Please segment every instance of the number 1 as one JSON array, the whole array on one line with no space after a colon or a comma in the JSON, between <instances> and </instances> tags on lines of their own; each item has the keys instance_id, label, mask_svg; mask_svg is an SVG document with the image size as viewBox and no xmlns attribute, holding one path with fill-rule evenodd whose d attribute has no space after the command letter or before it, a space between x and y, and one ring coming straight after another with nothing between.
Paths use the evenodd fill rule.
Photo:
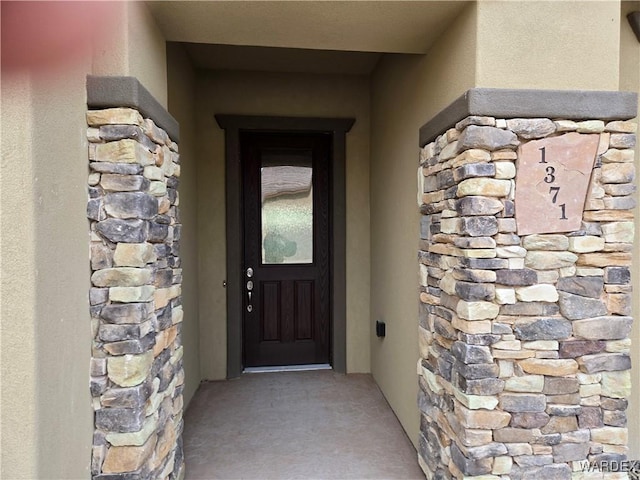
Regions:
<instances>
[{"instance_id":1,"label":"number 1","mask_svg":"<svg viewBox=\"0 0 640 480\"><path fill-rule=\"evenodd\" d=\"M542 147L538 149L541 151L541 159L539 163L547 163L546 160L546 147Z\"/></svg>"},{"instance_id":2,"label":"number 1","mask_svg":"<svg viewBox=\"0 0 640 480\"><path fill-rule=\"evenodd\" d=\"M567 220L566 213L566 209L565 211L566 205L567 204L560 204L559 206L561 209L562 213L560 219L563 220Z\"/></svg>"}]
</instances>

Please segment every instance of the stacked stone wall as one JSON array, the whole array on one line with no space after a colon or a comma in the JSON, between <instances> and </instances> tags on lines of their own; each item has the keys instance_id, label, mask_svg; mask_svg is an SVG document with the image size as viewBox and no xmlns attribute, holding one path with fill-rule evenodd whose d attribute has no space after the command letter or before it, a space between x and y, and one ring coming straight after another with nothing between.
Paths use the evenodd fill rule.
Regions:
<instances>
[{"instance_id":1,"label":"stacked stone wall","mask_svg":"<svg viewBox=\"0 0 640 480\"><path fill-rule=\"evenodd\" d=\"M178 182L180 166L177 144L151 120L130 107L88 111L89 171L89 196L87 214L90 221L91 271L90 303L93 334L90 386L95 417L91 470L93 478L106 480L175 479L182 475L184 464L181 444L184 372L182 364L181 325L183 314L181 303L182 278L179 253L180 225L178 210Z\"/></svg>"},{"instance_id":2,"label":"stacked stone wall","mask_svg":"<svg viewBox=\"0 0 640 480\"><path fill-rule=\"evenodd\" d=\"M635 123L625 121L534 119L502 119L469 115L422 149L420 161L421 244L420 249L419 406L422 414L418 458L427 478L539 479L604 478L626 478L626 473L583 473L585 462L622 461L627 455L626 406L630 392L631 264L633 237ZM600 136L580 229L563 233L519 235L516 220L516 184L520 147L534 140L574 133Z\"/></svg>"}]
</instances>

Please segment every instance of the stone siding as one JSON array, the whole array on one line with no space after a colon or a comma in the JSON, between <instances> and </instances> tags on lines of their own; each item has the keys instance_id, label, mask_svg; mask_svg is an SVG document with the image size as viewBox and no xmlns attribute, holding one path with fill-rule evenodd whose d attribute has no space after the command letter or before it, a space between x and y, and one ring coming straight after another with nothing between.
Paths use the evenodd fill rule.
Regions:
<instances>
[{"instance_id":1,"label":"stone siding","mask_svg":"<svg viewBox=\"0 0 640 480\"><path fill-rule=\"evenodd\" d=\"M585 461L624 460L627 453L626 406L630 392L631 264L633 237L635 123L625 121L534 119L502 119L469 115L421 150L419 177L422 220L420 248L419 407L422 415L418 458L427 478L537 479L626 478L626 474L600 473L586 475L581 471ZM519 235L515 219L519 148L531 140L573 133L600 135L580 230L562 233Z\"/></svg>"},{"instance_id":2,"label":"stone siding","mask_svg":"<svg viewBox=\"0 0 640 480\"><path fill-rule=\"evenodd\" d=\"M183 314L181 303L182 278L179 253L180 225L178 210L178 182L180 166L177 144L151 120L130 108L112 108L101 110L91 110L87 113L89 149L89 196L87 213L90 223L92 286L89 293L93 334L90 386L95 417L91 472L95 480L177 479L183 474L183 457L181 444L184 372L182 364L181 325Z\"/></svg>"}]
</instances>

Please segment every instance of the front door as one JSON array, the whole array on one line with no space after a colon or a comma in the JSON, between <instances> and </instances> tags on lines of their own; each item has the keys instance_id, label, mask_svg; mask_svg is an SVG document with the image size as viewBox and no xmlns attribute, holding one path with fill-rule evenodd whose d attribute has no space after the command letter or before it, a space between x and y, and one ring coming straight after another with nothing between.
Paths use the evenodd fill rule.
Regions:
<instances>
[{"instance_id":1,"label":"front door","mask_svg":"<svg viewBox=\"0 0 640 480\"><path fill-rule=\"evenodd\" d=\"M330 182L331 134L242 132L240 138L243 184L244 313L243 324L243 362L245 367L294 365L330 363L331 304L330 299L330 261L329 242L331 231L329 196Z\"/></svg>"}]
</instances>

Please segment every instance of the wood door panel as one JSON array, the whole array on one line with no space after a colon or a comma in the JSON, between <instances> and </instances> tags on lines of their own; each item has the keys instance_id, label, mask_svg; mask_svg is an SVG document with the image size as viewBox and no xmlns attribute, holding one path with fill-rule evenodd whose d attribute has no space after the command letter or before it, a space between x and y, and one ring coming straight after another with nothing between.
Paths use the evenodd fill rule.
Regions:
<instances>
[{"instance_id":1,"label":"wood door panel","mask_svg":"<svg viewBox=\"0 0 640 480\"><path fill-rule=\"evenodd\" d=\"M313 338L314 296L314 281L297 281L295 284L295 317L296 331L295 340L309 340Z\"/></svg>"},{"instance_id":2,"label":"wood door panel","mask_svg":"<svg viewBox=\"0 0 640 480\"><path fill-rule=\"evenodd\" d=\"M262 314L261 317L261 341L280 341L280 320L281 316L280 307L280 282L274 281L268 282L261 282L261 293L260 297Z\"/></svg>"},{"instance_id":3,"label":"wood door panel","mask_svg":"<svg viewBox=\"0 0 640 480\"><path fill-rule=\"evenodd\" d=\"M317 267L312 267L297 265L293 265L284 267L271 265L267 265L260 267L262 274L267 276L270 278L276 278L281 281L288 281L311 280L316 277Z\"/></svg>"},{"instance_id":4,"label":"wood door panel","mask_svg":"<svg viewBox=\"0 0 640 480\"><path fill-rule=\"evenodd\" d=\"M281 341L284 343L288 343L295 340L295 328L294 305L294 281L283 281L283 294L280 299L281 305L282 335Z\"/></svg>"},{"instance_id":5,"label":"wood door panel","mask_svg":"<svg viewBox=\"0 0 640 480\"><path fill-rule=\"evenodd\" d=\"M241 135L241 155L243 176L244 222L244 271L251 266L253 273L254 295L250 304L246 295L243 325L243 360L245 366L286 365L330 362L331 309L330 286L330 258L329 242L331 230L329 196L331 136L326 134L294 134L247 132ZM282 206L275 216L264 217L267 201L272 209L274 197L283 196ZM297 199L306 199L303 205L293 203L293 195ZM295 237L289 237L289 232L295 232ZM285 263L295 261L304 263ZM301 248L296 252L298 243Z\"/></svg>"}]
</instances>

